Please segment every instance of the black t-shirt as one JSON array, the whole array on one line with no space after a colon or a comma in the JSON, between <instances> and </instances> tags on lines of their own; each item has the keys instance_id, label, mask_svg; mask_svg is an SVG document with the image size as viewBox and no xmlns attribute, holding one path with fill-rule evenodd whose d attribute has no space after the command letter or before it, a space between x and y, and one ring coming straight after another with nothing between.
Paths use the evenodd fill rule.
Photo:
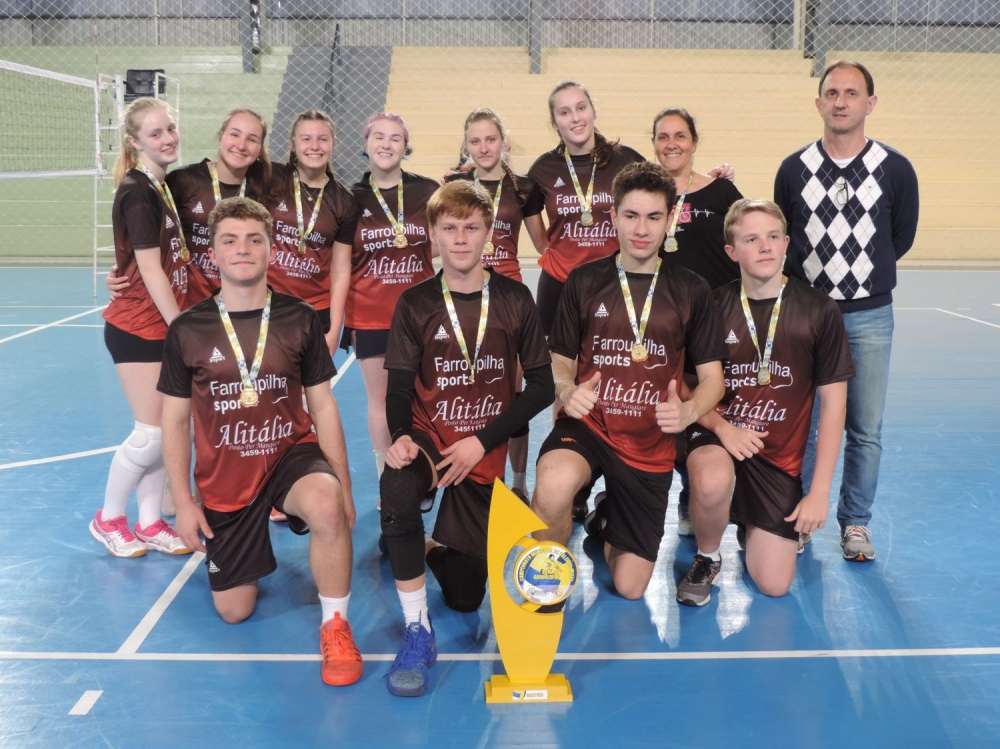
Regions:
<instances>
[{"instance_id":1,"label":"black t-shirt","mask_svg":"<svg viewBox=\"0 0 1000 749\"><path fill-rule=\"evenodd\" d=\"M190 398L195 427L195 481L204 498L205 506L218 511L231 511L246 506L256 497L285 451L294 444L316 440L311 421L302 404L303 389L328 381L336 372L329 355L318 316L308 304L296 298L275 292L272 296L268 335L261 367L256 382L260 404L249 409L240 403L242 384L235 354L222 322L214 295L190 308L172 321L166 340L158 388L164 394L180 398ZM229 313L249 369L258 345L262 311L258 310Z\"/></svg>"},{"instance_id":2,"label":"black t-shirt","mask_svg":"<svg viewBox=\"0 0 1000 749\"><path fill-rule=\"evenodd\" d=\"M390 330L385 362L385 369L407 370L416 373L413 426L431 435L439 450L474 434L511 407L516 396L518 359L525 371L550 364L549 353L530 291L522 284L490 270L487 325L475 370L474 382L469 381L468 366L458 344L443 297L440 273L403 293L397 305ZM451 292L470 358L474 355L481 310L482 292L467 294ZM488 483L503 475L507 446L505 442L491 449L469 475L475 482Z\"/></svg>"},{"instance_id":3,"label":"black t-shirt","mask_svg":"<svg viewBox=\"0 0 1000 749\"><path fill-rule=\"evenodd\" d=\"M586 264L571 273L564 288L549 340L551 350L569 359L578 359L577 383L587 382L599 370L598 403L582 421L627 463L643 471L660 472L672 470L675 453L674 437L663 433L656 423L655 406L666 399L669 381L676 380L679 388L686 357L696 365L723 359L725 351L717 309L707 282L684 268L661 268L643 341L650 356L643 362L632 361L631 351L635 341L616 266L616 255ZM626 274L638 322L653 274Z\"/></svg>"},{"instance_id":4,"label":"black t-shirt","mask_svg":"<svg viewBox=\"0 0 1000 749\"><path fill-rule=\"evenodd\" d=\"M728 257L725 251L724 224L725 215L732 204L743 197L733 183L724 179L717 179L700 189L687 195L683 205L678 206L679 214L675 237L678 244L677 251L665 254L664 264L670 267L685 267L705 279L713 290L741 277L739 265Z\"/></svg>"}]
</instances>

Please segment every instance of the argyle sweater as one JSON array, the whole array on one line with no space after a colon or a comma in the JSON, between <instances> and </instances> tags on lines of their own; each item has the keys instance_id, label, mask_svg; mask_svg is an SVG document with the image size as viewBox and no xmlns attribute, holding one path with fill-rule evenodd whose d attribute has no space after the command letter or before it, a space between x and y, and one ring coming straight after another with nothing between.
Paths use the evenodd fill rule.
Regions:
<instances>
[{"instance_id":1,"label":"argyle sweater","mask_svg":"<svg viewBox=\"0 0 1000 749\"><path fill-rule=\"evenodd\" d=\"M870 139L864 148L844 169L836 165L818 141L787 157L782 163L775 178L774 195L787 220L790 242L785 264L786 273L805 281L833 298L844 313L872 309L892 304L892 290L896 284L896 263L912 246L916 231L919 206L917 176L910 162L896 150Z\"/></svg>"}]
</instances>

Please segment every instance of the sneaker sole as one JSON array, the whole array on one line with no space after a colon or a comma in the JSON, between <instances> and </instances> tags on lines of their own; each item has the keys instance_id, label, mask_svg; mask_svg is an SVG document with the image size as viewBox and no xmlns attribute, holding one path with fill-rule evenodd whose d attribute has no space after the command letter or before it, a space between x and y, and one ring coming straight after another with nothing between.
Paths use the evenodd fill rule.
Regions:
<instances>
[{"instance_id":1,"label":"sneaker sole","mask_svg":"<svg viewBox=\"0 0 1000 749\"><path fill-rule=\"evenodd\" d=\"M147 555L147 549L138 549L132 553L118 553L106 542L101 534L96 528L93 519L89 526L89 530L92 536L105 547L109 554L118 558L135 558Z\"/></svg>"},{"instance_id":2,"label":"sneaker sole","mask_svg":"<svg viewBox=\"0 0 1000 749\"><path fill-rule=\"evenodd\" d=\"M181 547L177 549L170 550L153 543L145 542L147 551L156 551L168 555L188 555L193 553L193 549L186 547Z\"/></svg>"},{"instance_id":3,"label":"sneaker sole","mask_svg":"<svg viewBox=\"0 0 1000 749\"><path fill-rule=\"evenodd\" d=\"M679 596L675 596L676 600L679 604L691 607L698 607L703 606L710 602L712 598L711 594L710 594L700 602L692 599L682 598Z\"/></svg>"},{"instance_id":4,"label":"sneaker sole","mask_svg":"<svg viewBox=\"0 0 1000 749\"><path fill-rule=\"evenodd\" d=\"M867 562L874 561L876 557L874 553L869 556L862 552L855 555L849 555L845 553L843 556L846 561L861 562Z\"/></svg>"}]
</instances>

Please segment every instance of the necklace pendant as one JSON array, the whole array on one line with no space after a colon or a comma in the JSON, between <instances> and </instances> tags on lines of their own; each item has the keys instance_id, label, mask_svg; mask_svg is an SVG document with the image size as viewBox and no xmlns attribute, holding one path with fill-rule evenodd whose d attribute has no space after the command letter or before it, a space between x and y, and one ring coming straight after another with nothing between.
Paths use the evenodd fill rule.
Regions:
<instances>
[{"instance_id":1,"label":"necklace pendant","mask_svg":"<svg viewBox=\"0 0 1000 749\"><path fill-rule=\"evenodd\" d=\"M771 376L770 372L766 369L761 368L758 372L757 381L760 386L768 386L771 380Z\"/></svg>"},{"instance_id":2,"label":"necklace pendant","mask_svg":"<svg viewBox=\"0 0 1000 749\"><path fill-rule=\"evenodd\" d=\"M487 241L484 246L483 251L483 256L490 256L494 254L495 250L494 244L490 241Z\"/></svg>"},{"instance_id":3,"label":"necklace pendant","mask_svg":"<svg viewBox=\"0 0 1000 749\"><path fill-rule=\"evenodd\" d=\"M676 239L672 236L667 238L664 247L665 251L669 253L676 252L678 249L678 243Z\"/></svg>"},{"instance_id":4,"label":"necklace pendant","mask_svg":"<svg viewBox=\"0 0 1000 749\"><path fill-rule=\"evenodd\" d=\"M632 346L631 353L631 358L636 362L642 362L649 358L649 352L643 343L637 342Z\"/></svg>"},{"instance_id":5,"label":"necklace pendant","mask_svg":"<svg viewBox=\"0 0 1000 749\"><path fill-rule=\"evenodd\" d=\"M593 225L594 221L593 213L589 210L585 210L581 216L581 224L585 227L589 227Z\"/></svg>"},{"instance_id":6,"label":"necklace pendant","mask_svg":"<svg viewBox=\"0 0 1000 749\"><path fill-rule=\"evenodd\" d=\"M402 249L408 247L408 241L406 236L402 233L397 233L393 241L393 245L397 248Z\"/></svg>"},{"instance_id":7,"label":"necklace pendant","mask_svg":"<svg viewBox=\"0 0 1000 749\"><path fill-rule=\"evenodd\" d=\"M241 405L248 408L256 407L259 402L259 394L251 387L245 385L241 392L240 399Z\"/></svg>"}]
</instances>

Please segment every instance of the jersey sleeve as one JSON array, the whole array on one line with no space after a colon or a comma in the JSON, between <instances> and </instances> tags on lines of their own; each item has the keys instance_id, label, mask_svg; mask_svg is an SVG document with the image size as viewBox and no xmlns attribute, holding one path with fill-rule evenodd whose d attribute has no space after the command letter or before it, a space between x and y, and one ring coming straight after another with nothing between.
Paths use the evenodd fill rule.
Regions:
<instances>
[{"instance_id":1,"label":"jersey sleeve","mask_svg":"<svg viewBox=\"0 0 1000 749\"><path fill-rule=\"evenodd\" d=\"M154 248L159 249L162 214L162 202L154 189L136 182L124 187L125 192L121 197L121 208L130 244L133 250Z\"/></svg>"},{"instance_id":2,"label":"jersey sleeve","mask_svg":"<svg viewBox=\"0 0 1000 749\"><path fill-rule=\"evenodd\" d=\"M419 331L415 322L407 294L404 293L397 304L390 328L384 365L385 369L397 369L410 371L419 374L423 348Z\"/></svg>"},{"instance_id":3,"label":"jersey sleeve","mask_svg":"<svg viewBox=\"0 0 1000 749\"><path fill-rule=\"evenodd\" d=\"M334 241L351 246L353 242L360 213L359 205L353 193L345 188L338 190L339 196L337 209L338 209L339 226Z\"/></svg>"},{"instance_id":4,"label":"jersey sleeve","mask_svg":"<svg viewBox=\"0 0 1000 749\"><path fill-rule=\"evenodd\" d=\"M522 328L519 344L518 356L523 370L528 370L551 365L551 358L539 317L537 308L528 290L524 287L520 296Z\"/></svg>"},{"instance_id":5,"label":"jersey sleeve","mask_svg":"<svg viewBox=\"0 0 1000 749\"><path fill-rule=\"evenodd\" d=\"M826 297L819 313L815 341L816 348L814 356L814 383L819 386L847 380L854 376L855 372L841 312L834 301Z\"/></svg>"},{"instance_id":6,"label":"jersey sleeve","mask_svg":"<svg viewBox=\"0 0 1000 749\"><path fill-rule=\"evenodd\" d=\"M692 290L691 303L691 314L687 328L686 347L686 356L695 366L709 362L725 359L727 352L722 331L722 324L719 310L709 286L704 280L697 278Z\"/></svg>"},{"instance_id":7,"label":"jersey sleeve","mask_svg":"<svg viewBox=\"0 0 1000 749\"><path fill-rule=\"evenodd\" d=\"M528 186L527 194L522 209L522 217L528 217L538 215L542 213L544 209L544 197L536 181L530 178L525 178L526 181L530 181L530 186Z\"/></svg>"},{"instance_id":8,"label":"jersey sleeve","mask_svg":"<svg viewBox=\"0 0 1000 749\"><path fill-rule=\"evenodd\" d=\"M549 347L552 352L573 360L579 357L582 331L582 324L580 312L580 300L581 296L579 288L580 278L579 274L574 271L570 275L563 288L549 337Z\"/></svg>"},{"instance_id":9,"label":"jersey sleeve","mask_svg":"<svg viewBox=\"0 0 1000 749\"><path fill-rule=\"evenodd\" d=\"M181 330L184 324L182 317L178 317L170 326L166 337L157 390L162 393L173 397L190 399L192 392L193 370L184 362L181 340Z\"/></svg>"},{"instance_id":10,"label":"jersey sleeve","mask_svg":"<svg viewBox=\"0 0 1000 749\"><path fill-rule=\"evenodd\" d=\"M725 203L730 206L738 200L742 199L744 197L734 183L728 180L721 180L723 187L723 194Z\"/></svg>"},{"instance_id":11,"label":"jersey sleeve","mask_svg":"<svg viewBox=\"0 0 1000 749\"><path fill-rule=\"evenodd\" d=\"M336 369L332 361L322 330L322 325L316 312L310 308L308 315L308 328L305 338L305 349L303 353L301 365L301 376L303 387L307 388L327 382L336 375Z\"/></svg>"}]
</instances>

